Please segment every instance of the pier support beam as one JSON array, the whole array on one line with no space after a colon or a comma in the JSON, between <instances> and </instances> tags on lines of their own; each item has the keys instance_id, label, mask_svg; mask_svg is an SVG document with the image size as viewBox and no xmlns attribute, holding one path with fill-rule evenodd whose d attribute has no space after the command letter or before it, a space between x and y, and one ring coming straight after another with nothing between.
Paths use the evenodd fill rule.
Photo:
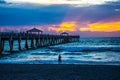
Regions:
<instances>
[{"instance_id":1,"label":"pier support beam","mask_svg":"<svg viewBox=\"0 0 120 80\"><path fill-rule=\"evenodd\" d=\"M5 40L0 40L0 55L4 50L4 44Z\"/></svg>"},{"instance_id":2,"label":"pier support beam","mask_svg":"<svg viewBox=\"0 0 120 80\"><path fill-rule=\"evenodd\" d=\"M13 46L14 42L13 37L13 33L11 33L9 41L10 51L11 53L13 50Z\"/></svg>"},{"instance_id":3,"label":"pier support beam","mask_svg":"<svg viewBox=\"0 0 120 80\"><path fill-rule=\"evenodd\" d=\"M1 50L2 47L1 40L1 36L0 34L0 55L2 52L2 48Z\"/></svg>"},{"instance_id":4,"label":"pier support beam","mask_svg":"<svg viewBox=\"0 0 120 80\"><path fill-rule=\"evenodd\" d=\"M2 40L2 49L1 47L2 51L4 51L4 46L5 40Z\"/></svg>"},{"instance_id":5,"label":"pier support beam","mask_svg":"<svg viewBox=\"0 0 120 80\"><path fill-rule=\"evenodd\" d=\"M14 40L9 40L10 52L14 51L13 50L13 48Z\"/></svg>"},{"instance_id":6,"label":"pier support beam","mask_svg":"<svg viewBox=\"0 0 120 80\"><path fill-rule=\"evenodd\" d=\"M18 50L21 51L22 50L21 47L21 37L19 37L18 42Z\"/></svg>"},{"instance_id":7,"label":"pier support beam","mask_svg":"<svg viewBox=\"0 0 120 80\"><path fill-rule=\"evenodd\" d=\"M36 40L36 42L35 45L36 43L36 48L40 47L39 46L38 38L34 39Z\"/></svg>"},{"instance_id":8,"label":"pier support beam","mask_svg":"<svg viewBox=\"0 0 120 80\"><path fill-rule=\"evenodd\" d=\"M31 39L31 48L34 48L34 39Z\"/></svg>"},{"instance_id":9,"label":"pier support beam","mask_svg":"<svg viewBox=\"0 0 120 80\"><path fill-rule=\"evenodd\" d=\"M0 55L2 52L2 43L1 34L0 37Z\"/></svg>"},{"instance_id":10,"label":"pier support beam","mask_svg":"<svg viewBox=\"0 0 120 80\"><path fill-rule=\"evenodd\" d=\"M25 48L28 49L28 39L26 37L25 44Z\"/></svg>"}]
</instances>

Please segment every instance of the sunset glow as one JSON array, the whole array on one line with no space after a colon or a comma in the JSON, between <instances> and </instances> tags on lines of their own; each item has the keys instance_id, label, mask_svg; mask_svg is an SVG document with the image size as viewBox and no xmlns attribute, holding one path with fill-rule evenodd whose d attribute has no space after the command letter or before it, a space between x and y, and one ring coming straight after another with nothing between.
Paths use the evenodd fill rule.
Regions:
<instances>
[{"instance_id":1,"label":"sunset glow","mask_svg":"<svg viewBox=\"0 0 120 80\"><path fill-rule=\"evenodd\" d=\"M106 23L93 23L88 25L88 27L80 28L80 31L88 31L95 32L93 31L104 32L109 32L120 31L120 21L116 22L114 22L108 23L110 22Z\"/></svg>"},{"instance_id":2,"label":"sunset glow","mask_svg":"<svg viewBox=\"0 0 120 80\"><path fill-rule=\"evenodd\" d=\"M60 26L60 27L56 29L56 33L57 32L63 31L61 32L65 31L69 31L71 32L75 31L75 22L63 22Z\"/></svg>"}]
</instances>

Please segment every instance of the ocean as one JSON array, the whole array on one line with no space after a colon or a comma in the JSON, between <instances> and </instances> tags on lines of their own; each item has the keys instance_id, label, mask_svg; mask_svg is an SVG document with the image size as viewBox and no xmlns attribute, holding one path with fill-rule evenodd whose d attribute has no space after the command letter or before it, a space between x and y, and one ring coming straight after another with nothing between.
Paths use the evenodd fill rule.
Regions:
<instances>
[{"instance_id":1,"label":"ocean","mask_svg":"<svg viewBox=\"0 0 120 80\"><path fill-rule=\"evenodd\" d=\"M6 55L6 56L0 58L0 63L15 64L58 64L58 55L61 55L62 63L60 64L88 64L105 65L120 65L120 38L82 38L81 37L80 42L76 42L64 44L52 46L42 48L31 50L24 51L16 53L11 53L10 55ZM8 42L5 42L5 50L9 50ZM17 41L14 45L14 50L17 50ZM25 41L22 42L22 47L24 47L24 45Z\"/></svg>"}]
</instances>

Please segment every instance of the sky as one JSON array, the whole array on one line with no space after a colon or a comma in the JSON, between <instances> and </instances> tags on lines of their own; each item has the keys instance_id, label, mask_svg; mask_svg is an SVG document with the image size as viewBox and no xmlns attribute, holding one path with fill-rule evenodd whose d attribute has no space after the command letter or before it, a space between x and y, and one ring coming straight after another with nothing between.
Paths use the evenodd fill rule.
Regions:
<instances>
[{"instance_id":1,"label":"sky","mask_svg":"<svg viewBox=\"0 0 120 80\"><path fill-rule=\"evenodd\" d=\"M71 34L77 34L81 36L82 37L120 37L120 0L0 0L0 31L3 32L9 32L14 31L16 32L25 31L33 28L37 28L41 30L46 34L58 34L62 32L68 32Z\"/></svg>"}]
</instances>

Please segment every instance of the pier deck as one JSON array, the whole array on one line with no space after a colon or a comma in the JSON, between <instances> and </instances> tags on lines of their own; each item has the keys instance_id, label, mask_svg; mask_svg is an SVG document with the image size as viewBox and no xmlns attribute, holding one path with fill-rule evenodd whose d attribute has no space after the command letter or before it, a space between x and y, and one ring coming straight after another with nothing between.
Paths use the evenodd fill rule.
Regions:
<instances>
[{"instance_id":1,"label":"pier deck","mask_svg":"<svg viewBox=\"0 0 120 80\"><path fill-rule=\"evenodd\" d=\"M21 33L0 33L0 54L4 51L4 47L5 41L8 41L9 43L9 52L13 52L14 51L13 49L14 45L14 41L17 40L18 44L18 50L21 51L22 51L21 45L24 45L20 43L23 41L21 40L25 40L24 48L26 49L26 50L35 48L39 48L47 46L51 46L59 44L63 44L73 42L78 42L80 37L79 35L57 35L43 34L37 34L27 33L23 33L19 32ZM28 39L30 42L30 47L28 44Z\"/></svg>"}]
</instances>

